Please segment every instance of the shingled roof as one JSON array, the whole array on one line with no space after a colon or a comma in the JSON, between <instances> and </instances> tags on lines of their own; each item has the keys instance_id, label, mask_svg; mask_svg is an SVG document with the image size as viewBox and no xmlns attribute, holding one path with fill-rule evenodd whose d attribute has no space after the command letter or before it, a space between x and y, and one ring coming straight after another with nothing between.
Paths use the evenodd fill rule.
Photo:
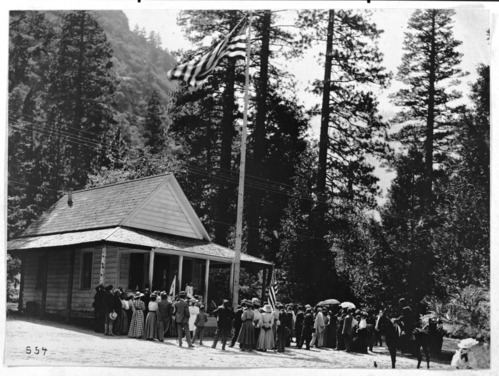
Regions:
<instances>
[{"instance_id":1,"label":"shingled roof","mask_svg":"<svg viewBox=\"0 0 499 376\"><path fill-rule=\"evenodd\" d=\"M100 228L115 227L125 218L159 186L170 174L164 174L151 177L84 190L73 192L73 206L68 205L67 194L62 198L26 229L22 236L44 235L77 231Z\"/></svg>"},{"instance_id":2,"label":"shingled roof","mask_svg":"<svg viewBox=\"0 0 499 376\"><path fill-rule=\"evenodd\" d=\"M38 249L60 247L71 245L98 243L104 241L112 243L132 245L151 248L167 249L170 251L180 252L191 257L201 257L226 262L231 262L234 258L235 252L231 249L206 241L154 233L126 228L116 227L117 228L102 229L78 232L28 237L15 239L8 242L8 251L20 251L28 249ZM241 253L241 261L245 263L272 265L272 263L260 259L247 254Z\"/></svg>"},{"instance_id":3,"label":"shingled roof","mask_svg":"<svg viewBox=\"0 0 499 376\"><path fill-rule=\"evenodd\" d=\"M74 192L70 206L67 195L63 197L38 219L27 228L21 237L8 241L7 246L9 251L21 251L31 249L56 248L86 244L106 242L117 244L124 244L156 249L166 249L171 252L177 252L224 262L231 262L235 255L234 251L211 242L209 236L172 173L155 176ZM241 253L241 262L270 265L272 263Z\"/></svg>"}]
</instances>

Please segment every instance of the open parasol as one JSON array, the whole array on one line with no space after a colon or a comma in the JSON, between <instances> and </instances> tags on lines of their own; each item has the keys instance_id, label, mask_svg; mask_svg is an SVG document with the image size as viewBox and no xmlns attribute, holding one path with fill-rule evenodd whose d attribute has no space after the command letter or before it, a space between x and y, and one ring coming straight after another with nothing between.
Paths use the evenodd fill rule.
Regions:
<instances>
[{"instance_id":1,"label":"open parasol","mask_svg":"<svg viewBox=\"0 0 499 376\"><path fill-rule=\"evenodd\" d=\"M356 307L353 303L349 302L342 302L340 305L340 307L345 308L351 308L355 309Z\"/></svg>"},{"instance_id":2,"label":"open parasol","mask_svg":"<svg viewBox=\"0 0 499 376\"><path fill-rule=\"evenodd\" d=\"M341 303L338 300L334 299L327 299L319 303L319 305L337 305Z\"/></svg>"}]
</instances>

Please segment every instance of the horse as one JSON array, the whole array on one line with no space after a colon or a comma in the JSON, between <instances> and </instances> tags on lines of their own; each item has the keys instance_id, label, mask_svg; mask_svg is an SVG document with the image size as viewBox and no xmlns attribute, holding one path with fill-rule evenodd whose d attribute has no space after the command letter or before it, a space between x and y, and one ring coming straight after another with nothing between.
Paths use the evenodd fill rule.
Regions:
<instances>
[{"instance_id":1,"label":"horse","mask_svg":"<svg viewBox=\"0 0 499 376\"><path fill-rule=\"evenodd\" d=\"M385 335L387 345L391 358L392 364L392 368L395 368L397 349L401 350L407 348L411 353L417 357L418 361L417 367L419 370L422 360L421 349L422 347L426 357L427 367L429 370L430 366L429 343L428 334L424 331L417 329L414 332L414 340L408 340L406 344L401 337L401 331L399 325L384 314L380 314L376 323L376 330Z\"/></svg>"}]
</instances>

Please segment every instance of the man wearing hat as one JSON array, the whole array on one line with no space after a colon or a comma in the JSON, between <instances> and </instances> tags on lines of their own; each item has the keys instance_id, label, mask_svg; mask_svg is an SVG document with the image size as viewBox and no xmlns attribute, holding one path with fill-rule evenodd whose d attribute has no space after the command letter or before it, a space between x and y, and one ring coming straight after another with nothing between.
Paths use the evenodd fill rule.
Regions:
<instances>
[{"instance_id":1,"label":"man wearing hat","mask_svg":"<svg viewBox=\"0 0 499 376\"><path fill-rule=\"evenodd\" d=\"M177 329L179 346L182 347L182 336L184 330L189 349L194 347L191 341L190 333L188 324L190 315L188 303L185 300L187 296L186 291L181 291L179 295L178 301L174 304L175 312L175 318Z\"/></svg>"},{"instance_id":2,"label":"man wearing hat","mask_svg":"<svg viewBox=\"0 0 499 376\"><path fill-rule=\"evenodd\" d=\"M95 289L96 292L94 296L93 309L94 307L94 331L98 333L104 333L105 322L106 310L105 304L106 294L104 286L100 283Z\"/></svg>"},{"instance_id":3,"label":"man wearing hat","mask_svg":"<svg viewBox=\"0 0 499 376\"><path fill-rule=\"evenodd\" d=\"M296 313L295 326L296 343L296 347L299 347L299 345L301 341L301 336L303 327L304 317L305 316L304 311L303 312L304 308L301 304L298 307L298 312Z\"/></svg>"},{"instance_id":4,"label":"man wearing hat","mask_svg":"<svg viewBox=\"0 0 499 376\"><path fill-rule=\"evenodd\" d=\"M230 307L228 300L224 299L223 304L211 313L217 318L217 329L215 335L213 343L212 348L216 348L217 342L221 337L222 346L222 350L225 350L226 343L231 331L232 321L234 317L234 313Z\"/></svg>"},{"instance_id":5,"label":"man wearing hat","mask_svg":"<svg viewBox=\"0 0 499 376\"><path fill-rule=\"evenodd\" d=\"M280 352L284 352L285 348L286 338L288 334L288 331L290 335L290 332L287 326L287 316L284 310L284 305L280 304L275 305L279 311L276 333L277 333L276 343L277 351Z\"/></svg>"},{"instance_id":6,"label":"man wearing hat","mask_svg":"<svg viewBox=\"0 0 499 376\"><path fill-rule=\"evenodd\" d=\"M294 313L292 304L288 304L286 307L286 326L288 329L290 334L286 338L286 342L285 346L290 348L291 344L293 335L293 330L295 318L295 314Z\"/></svg>"},{"instance_id":7,"label":"man wearing hat","mask_svg":"<svg viewBox=\"0 0 499 376\"><path fill-rule=\"evenodd\" d=\"M158 310L157 314L158 318L158 337L160 342L164 342L164 337L165 333L169 331L173 309L172 303L169 300L166 292L161 292L161 300L158 304Z\"/></svg>"},{"instance_id":8,"label":"man wearing hat","mask_svg":"<svg viewBox=\"0 0 499 376\"><path fill-rule=\"evenodd\" d=\"M308 304L305 313L303 323L303 327L301 336L300 341L298 344L298 348L301 349L304 343L305 343L307 351L308 350L310 350L310 345L314 323L314 320L311 307Z\"/></svg>"},{"instance_id":9,"label":"man wearing hat","mask_svg":"<svg viewBox=\"0 0 499 376\"><path fill-rule=\"evenodd\" d=\"M112 331L113 327L114 319L110 316L114 311L113 306L114 308L114 300L113 287L112 285L108 285L105 289L105 293L104 306L106 316L105 317L105 329L104 334L107 335L113 335Z\"/></svg>"},{"instance_id":10,"label":"man wearing hat","mask_svg":"<svg viewBox=\"0 0 499 376\"><path fill-rule=\"evenodd\" d=\"M352 347L354 324L354 314L355 310L353 308L349 308L343 322L343 326L342 335L344 340L345 346L345 348L347 352L351 352L352 351Z\"/></svg>"},{"instance_id":11,"label":"man wearing hat","mask_svg":"<svg viewBox=\"0 0 499 376\"><path fill-rule=\"evenodd\" d=\"M231 344L228 346L233 348L238 338L241 329L242 323L242 321L241 317L243 313L243 309L241 305L238 305L237 309L234 315L233 323L234 331L234 336L232 337Z\"/></svg>"}]
</instances>

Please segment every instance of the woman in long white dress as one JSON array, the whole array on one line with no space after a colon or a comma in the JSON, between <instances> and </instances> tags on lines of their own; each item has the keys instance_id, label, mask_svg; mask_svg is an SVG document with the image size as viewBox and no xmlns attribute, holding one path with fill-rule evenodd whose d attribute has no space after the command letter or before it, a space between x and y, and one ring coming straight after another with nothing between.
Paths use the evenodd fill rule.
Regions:
<instances>
[{"instance_id":1,"label":"woman in long white dress","mask_svg":"<svg viewBox=\"0 0 499 376\"><path fill-rule=\"evenodd\" d=\"M268 304L264 306L264 311L261 315L259 322L260 331L259 336L257 342L257 349L265 352L269 349L274 349L274 334L272 329L274 322L274 316L272 313L272 307Z\"/></svg>"},{"instance_id":2,"label":"woman in long white dress","mask_svg":"<svg viewBox=\"0 0 499 376\"><path fill-rule=\"evenodd\" d=\"M312 339L310 343L310 347L312 347L315 343L317 348L323 347L324 335L325 325L324 318L322 312L322 310L319 306L317 309L317 313L315 318L314 325L315 332L313 334Z\"/></svg>"},{"instance_id":3,"label":"woman in long white dress","mask_svg":"<svg viewBox=\"0 0 499 376\"><path fill-rule=\"evenodd\" d=\"M193 338L194 333L196 329L195 323L196 319L197 316L200 311L198 306L196 305L197 301L198 300L192 299L190 300L189 311L190 315L189 320L189 330L191 333L191 338Z\"/></svg>"}]
</instances>

